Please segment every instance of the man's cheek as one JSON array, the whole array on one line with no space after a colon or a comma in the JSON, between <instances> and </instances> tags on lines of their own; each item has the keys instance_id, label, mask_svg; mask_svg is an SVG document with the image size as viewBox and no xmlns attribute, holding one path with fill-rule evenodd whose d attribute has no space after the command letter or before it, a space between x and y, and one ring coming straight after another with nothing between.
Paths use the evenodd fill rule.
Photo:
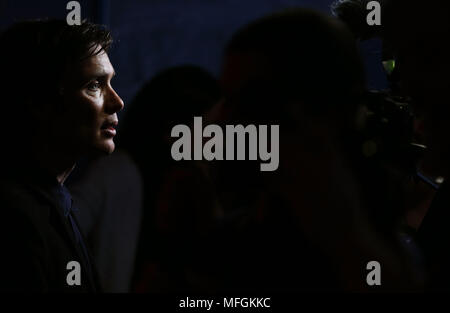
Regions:
<instances>
[{"instance_id":1,"label":"man's cheek","mask_svg":"<svg viewBox=\"0 0 450 313\"><path fill-rule=\"evenodd\" d=\"M74 127L73 131L75 140L79 141L81 145L91 145L95 143L98 140L99 134L97 134L96 130L88 124L78 124L78 125Z\"/></svg>"}]
</instances>

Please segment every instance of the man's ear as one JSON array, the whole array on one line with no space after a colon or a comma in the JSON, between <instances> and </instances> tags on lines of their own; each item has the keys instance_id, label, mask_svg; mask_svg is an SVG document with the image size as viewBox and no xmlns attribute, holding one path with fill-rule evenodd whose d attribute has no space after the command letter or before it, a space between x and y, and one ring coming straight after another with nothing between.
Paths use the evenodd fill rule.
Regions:
<instances>
[{"instance_id":1,"label":"man's ear","mask_svg":"<svg viewBox=\"0 0 450 313\"><path fill-rule=\"evenodd\" d=\"M29 112L31 119L37 121L41 123L47 123L51 120L54 115L59 113L57 112L61 110L57 107L62 105L58 102L62 102L62 96L58 95L52 96L41 96L38 101L35 97L29 96L27 97L25 102L26 106L26 112Z\"/></svg>"},{"instance_id":2,"label":"man's ear","mask_svg":"<svg viewBox=\"0 0 450 313\"><path fill-rule=\"evenodd\" d=\"M64 95L65 91L64 87L60 86L57 93L52 99L51 103L53 111L54 112L57 114L60 114L65 111L64 99Z\"/></svg>"}]
</instances>

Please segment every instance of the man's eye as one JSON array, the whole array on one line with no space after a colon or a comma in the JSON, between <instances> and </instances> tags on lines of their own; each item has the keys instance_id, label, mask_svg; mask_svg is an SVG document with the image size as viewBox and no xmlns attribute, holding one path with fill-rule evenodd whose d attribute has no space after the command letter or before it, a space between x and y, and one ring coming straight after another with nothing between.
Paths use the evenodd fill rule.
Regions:
<instances>
[{"instance_id":1,"label":"man's eye","mask_svg":"<svg viewBox=\"0 0 450 313\"><path fill-rule=\"evenodd\" d=\"M92 91L96 91L100 89L100 83L97 81L89 83L87 87L88 89L88 90Z\"/></svg>"}]
</instances>

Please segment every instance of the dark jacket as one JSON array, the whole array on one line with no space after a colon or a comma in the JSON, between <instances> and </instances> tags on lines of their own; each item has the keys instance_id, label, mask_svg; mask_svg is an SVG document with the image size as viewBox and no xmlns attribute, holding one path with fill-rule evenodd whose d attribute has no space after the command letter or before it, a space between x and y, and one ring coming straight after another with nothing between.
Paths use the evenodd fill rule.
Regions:
<instances>
[{"instance_id":1,"label":"dark jacket","mask_svg":"<svg viewBox=\"0 0 450 313\"><path fill-rule=\"evenodd\" d=\"M52 186L57 183L55 179L44 178L40 175L30 175L12 179L3 179L0 186L0 246L2 250L0 262L0 291L61 292L94 292L99 290L95 269L89 270L88 265L83 256L81 248L76 242L72 227L63 210L52 191ZM78 261L81 268L81 285L68 286L67 277L73 268L66 269L70 261Z\"/></svg>"},{"instance_id":2,"label":"dark jacket","mask_svg":"<svg viewBox=\"0 0 450 313\"><path fill-rule=\"evenodd\" d=\"M450 263L450 233L449 229L450 213L450 184L446 181L440 188L435 197L417 233L417 241L424 254L426 266L429 272L428 288L432 291L450 291L450 271L449 267Z\"/></svg>"}]
</instances>

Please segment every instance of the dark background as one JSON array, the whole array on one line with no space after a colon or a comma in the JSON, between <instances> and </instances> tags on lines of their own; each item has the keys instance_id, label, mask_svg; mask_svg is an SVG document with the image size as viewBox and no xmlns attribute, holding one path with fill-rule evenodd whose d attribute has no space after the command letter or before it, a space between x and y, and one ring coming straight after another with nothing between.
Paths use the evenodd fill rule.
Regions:
<instances>
[{"instance_id":1,"label":"dark background","mask_svg":"<svg viewBox=\"0 0 450 313\"><path fill-rule=\"evenodd\" d=\"M80 0L82 18L108 26L112 31L115 41L110 57L117 73L113 86L125 102L129 103L140 87L160 70L182 64L198 64L216 75L220 73L222 50L227 41L238 28L259 17L284 8L299 6L312 8L331 15L330 6L333 0L145 0L120 1L116 0ZM19 20L49 17L65 19L68 12L65 7L69 1L57 0L34 1L30 0L0 0L0 30ZM361 49L366 65L369 87L378 89L386 87L380 60L380 49L377 40L361 44Z\"/></svg>"}]
</instances>

